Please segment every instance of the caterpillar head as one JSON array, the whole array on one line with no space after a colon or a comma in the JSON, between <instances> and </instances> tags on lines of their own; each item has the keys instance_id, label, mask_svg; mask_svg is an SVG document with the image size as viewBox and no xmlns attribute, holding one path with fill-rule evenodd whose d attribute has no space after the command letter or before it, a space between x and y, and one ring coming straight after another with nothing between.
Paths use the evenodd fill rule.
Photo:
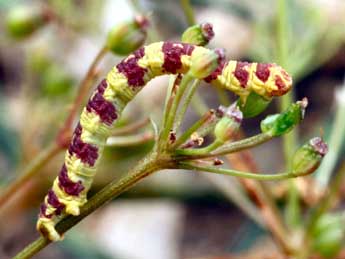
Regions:
<instances>
[{"instance_id":1,"label":"caterpillar head","mask_svg":"<svg viewBox=\"0 0 345 259\"><path fill-rule=\"evenodd\" d=\"M267 95L270 97L277 96L281 96L285 94L291 89L292 85L292 79L290 75L281 67L276 64L267 64L270 65L269 70L269 77L265 84L266 92L267 90ZM257 69L256 75L258 74L258 70Z\"/></svg>"}]
</instances>

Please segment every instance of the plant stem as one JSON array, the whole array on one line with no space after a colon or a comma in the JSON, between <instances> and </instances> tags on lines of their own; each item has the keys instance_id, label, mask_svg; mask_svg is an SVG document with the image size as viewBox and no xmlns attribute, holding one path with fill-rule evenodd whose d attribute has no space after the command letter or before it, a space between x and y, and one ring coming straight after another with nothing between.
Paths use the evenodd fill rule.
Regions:
<instances>
[{"instance_id":1,"label":"plant stem","mask_svg":"<svg viewBox=\"0 0 345 259\"><path fill-rule=\"evenodd\" d=\"M19 177L12 182L1 194L0 199L0 208L6 204L10 199L12 195L20 190L22 186L39 171L41 170L43 166L62 150L55 142L40 152L38 156L32 161L29 164L25 169L19 176Z\"/></svg>"},{"instance_id":2,"label":"plant stem","mask_svg":"<svg viewBox=\"0 0 345 259\"><path fill-rule=\"evenodd\" d=\"M118 181L113 181L107 185L90 199L80 210L80 215L75 217L69 215L62 219L56 226L57 231L61 234L63 234L78 223L87 216L106 203L122 193L142 179L156 171L165 168L169 168L169 161L158 158L156 153L150 153L149 155L138 163L136 167L131 170L128 174ZM13 259L26 259L31 257L36 254L50 243L50 241L42 237L41 237L34 241L17 254Z\"/></svg>"},{"instance_id":3,"label":"plant stem","mask_svg":"<svg viewBox=\"0 0 345 259\"><path fill-rule=\"evenodd\" d=\"M184 117L188 107L196 90L200 83L200 81L199 79L195 79L186 95L185 99L178 113L175 123L175 132L179 128L182 121Z\"/></svg>"},{"instance_id":4,"label":"plant stem","mask_svg":"<svg viewBox=\"0 0 345 259\"><path fill-rule=\"evenodd\" d=\"M196 22L196 21L193 9L190 3L190 0L180 0L181 6L187 20L188 25L190 26L195 24Z\"/></svg>"},{"instance_id":5,"label":"plant stem","mask_svg":"<svg viewBox=\"0 0 345 259\"><path fill-rule=\"evenodd\" d=\"M71 134L71 128L76 115L81 105L89 91L92 85L93 80L96 68L99 63L108 51L107 47L103 47L98 53L93 61L90 66L84 78L81 82L78 89L78 94L75 99L71 109L68 116L63 125L60 129L55 141L48 147L42 151L40 153L36 159L26 167L17 180L14 181L3 193L0 198L0 207L4 205L9 198L15 191L20 189L22 185L26 183L29 179L40 172L40 169L65 147L69 142Z\"/></svg>"},{"instance_id":6,"label":"plant stem","mask_svg":"<svg viewBox=\"0 0 345 259\"><path fill-rule=\"evenodd\" d=\"M166 111L167 115L165 126L164 124L160 136L160 140L168 140L169 136L170 133L173 128L174 123L176 114L177 112L178 106L185 91L189 84L193 79L193 77L188 73L183 76L183 77L178 88L175 96L172 101L171 107L170 109ZM168 102L168 106L169 108L169 104Z\"/></svg>"},{"instance_id":7,"label":"plant stem","mask_svg":"<svg viewBox=\"0 0 345 259\"><path fill-rule=\"evenodd\" d=\"M162 126L162 131L166 126L168 119L169 114L173 103L174 97L175 97L178 86L180 83L180 79L179 75L170 75L169 79L169 83L166 96L164 108Z\"/></svg>"},{"instance_id":8,"label":"plant stem","mask_svg":"<svg viewBox=\"0 0 345 259\"><path fill-rule=\"evenodd\" d=\"M139 120L130 124L126 125L122 127L115 128L112 133L111 136L117 136L125 134L131 133L145 126L150 123L150 119L148 118L144 118L141 120Z\"/></svg>"},{"instance_id":9,"label":"plant stem","mask_svg":"<svg viewBox=\"0 0 345 259\"><path fill-rule=\"evenodd\" d=\"M288 28L287 17L287 0L278 0L277 3L277 60L279 64L289 70L288 66L288 47L287 42L288 36L287 32ZM288 225L292 227L296 227L300 221L299 193L294 180L289 180L289 190L287 202L286 213L286 218ZM296 128L289 133L283 135L283 146L285 161L286 164L290 164L292 156L295 151L297 147L297 137ZM280 111L282 112L287 109L294 100L294 93L293 88L290 92L280 98Z\"/></svg>"},{"instance_id":10,"label":"plant stem","mask_svg":"<svg viewBox=\"0 0 345 259\"><path fill-rule=\"evenodd\" d=\"M336 115L331 128L332 130L330 134L330 139L329 144L330 148L320 167L317 172L316 176L316 180L319 186L323 189L327 187L330 178L334 168L335 168L340 151L342 146L344 142L345 134L345 102L337 101ZM341 91L345 91L345 82L343 88Z\"/></svg>"},{"instance_id":11,"label":"plant stem","mask_svg":"<svg viewBox=\"0 0 345 259\"><path fill-rule=\"evenodd\" d=\"M193 149L182 149L176 150L176 153L180 155L187 156L192 156L205 155L209 154L214 150L224 144L223 142L216 140L209 145L203 148Z\"/></svg>"},{"instance_id":12,"label":"plant stem","mask_svg":"<svg viewBox=\"0 0 345 259\"><path fill-rule=\"evenodd\" d=\"M200 152L195 149L190 149L192 150L188 151L189 153L187 157L177 158L182 160L187 158L188 159L196 159L216 156L223 155L240 151L246 149L254 147L270 140L273 138L270 134L262 133L257 135L237 141L226 144L212 152L211 153L199 154ZM178 149L180 150L176 150L176 154L179 155L183 155L183 153L188 150L186 150ZM195 150L197 154L191 154L194 152L189 152Z\"/></svg>"},{"instance_id":13,"label":"plant stem","mask_svg":"<svg viewBox=\"0 0 345 259\"><path fill-rule=\"evenodd\" d=\"M205 114L189 128L180 136L174 144L174 147L178 147L188 140L191 135L195 132L202 126L209 121L214 114L213 110L209 111Z\"/></svg>"},{"instance_id":14,"label":"plant stem","mask_svg":"<svg viewBox=\"0 0 345 259\"><path fill-rule=\"evenodd\" d=\"M152 132L148 131L148 132L139 133L135 135L121 136L115 137L111 137L107 139L107 141L106 145L112 147L123 147L134 146L139 145L145 143L154 139L154 135Z\"/></svg>"},{"instance_id":15,"label":"plant stem","mask_svg":"<svg viewBox=\"0 0 345 259\"><path fill-rule=\"evenodd\" d=\"M179 164L181 169L196 170L205 171L207 172L226 175L251 179L263 181L276 180L280 180L297 177L295 175L290 172L284 173L272 174L252 173L235 170L230 169L218 168L214 166L204 166L196 165L195 163L187 162L180 162Z\"/></svg>"}]
</instances>

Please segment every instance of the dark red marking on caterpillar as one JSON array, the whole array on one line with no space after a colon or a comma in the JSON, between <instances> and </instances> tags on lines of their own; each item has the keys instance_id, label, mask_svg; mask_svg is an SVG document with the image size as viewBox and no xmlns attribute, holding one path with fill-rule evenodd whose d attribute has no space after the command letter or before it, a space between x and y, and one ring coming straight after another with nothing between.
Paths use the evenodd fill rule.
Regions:
<instances>
[{"instance_id":1,"label":"dark red marking on caterpillar","mask_svg":"<svg viewBox=\"0 0 345 259\"><path fill-rule=\"evenodd\" d=\"M125 59L119 63L116 67L118 71L122 73L127 77L129 86L136 87L141 87L145 85L144 77L146 72L147 72L147 69L143 68L138 65L137 61L144 56L145 52L144 48L140 48L133 53L133 57L132 57Z\"/></svg>"},{"instance_id":2,"label":"dark red marking on caterpillar","mask_svg":"<svg viewBox=\"0 0 345 259\"><path fill-rule=\"evenodd\" d=\"M268 79L270 75L270 71L269 68L273 65L269 64L265 64L259 63L258 62L255 74L261 81L265 83Z\"/></svg>"},{"instance_id":3,"label":"dark red marking on caterpillar","mask_svg":"<svg viewBox=\"0 0 345 259\"><path fill-rule=\"evenodd\" d=\"M237 78L240 83L241 87L245 88L249 79L249 72L244 69L245 67L251 65L247 62L237 62L236 67L234 72L234 76Z\"/></svg>"},{"instance_id":4,"label":"dark red marking on caterpillar","mask_svg":"<svg viewBox=\"0 0 345 259\"><path fill-rule=\"evenodd\" d=\"M176 43L167 41L163 43L162 50L164 54L164 63L162 67L166 72L175 74L178 70L182 68L181 56L184 55L191 55L194 49L194 46L192 45L181 43Z\"/></svg>"},{"instance_id":5,"label":"dark red marking on caterpillar","mask_svg":"<svg viewBox=\"0 0 345 259\"><path fill-rule=\"evenodd\" d=\"M91 110L96 111L94 112L100 116L101 121L108 125L111 125L117 117L116 109L114 105L110 102L105 100L102 94L98 92L89 100L89 101L86 107L87 111L91 112Z\"/></svg>"},{"instance_id":6,"label":"dark red marking on caterpillar","mask_svg":"<svg viewBox=\"0 0 345 259\"><path fill-rule=\"evenodd\" d=\"M48 215L47 213L46 215L47 205L44 203L42 203L40 207L40 217L44 217L49 219L52 218L53 214Z\"/></svg>"},{"instance_id":7,"label":"dark red marking on caterpillar","mask_svg":"<svg viewBox=\"0 0 345 259\"><path fill-rule=\"evenodd\" d=\"M59 201L56 195L52 189L51 188L48 192L48 196L47 200L50 205L56 209L55 212L56 215L60 215L63 210L65 207L65 205L59 202Z\"/></svg>"},{"instance_id":8,"label":"dark red marking on caterpillar","mask_svg":"<svg viewBox=\"0 0 345 259\"><path fill-rule=\"evenodd\" d=\"M93 166L98 157L98 149L97 147L90 144L85 143L81 140L81 136L82 128L80 124L81 123L79 123L75 130L71 143L68 150L71 155L74 154L79 158L80 158L83 163L87 163L91 166Z\"/></svg>"},{"instance_id":9,"label":"dark red marking on caterpillar","mask_svg":"<svg viewBox=\"0 0 345 259\"><path fill-rule=\"evenodd\" d=\"M69 179L66 166L65 163L62 167L62 168L58 177L59 181L59 185L61 189L62 189L68 194L74 196L78 196L80 192L84 190L85 187L83 186L81 181L76 182L76 183Z\"/></svg>"}]
</instances>

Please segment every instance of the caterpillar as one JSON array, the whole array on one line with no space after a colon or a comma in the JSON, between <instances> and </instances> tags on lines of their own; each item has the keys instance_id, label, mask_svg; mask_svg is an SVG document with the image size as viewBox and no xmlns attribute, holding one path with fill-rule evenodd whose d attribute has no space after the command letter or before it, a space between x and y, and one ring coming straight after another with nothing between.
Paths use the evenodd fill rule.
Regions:
<instances>
[{"instance_id":1,"label":"caterpillar","mask_svg":"<svg viewBox=\"0 0 345 259\"><path fill-rule=\"evenodd\" d=\"M61 240L61 236L55 229L56 224L62 216L67 214L79 215L79 209L87 200L86 195L89 190L107 139L114 124L129 101L154 77L165 74L183 74L187 73L194 59L210 51L206 48L184 43L166 41L153 43L139 49L116 65L100 83L90 98L83 110L78 124L74 131L70 145L65 155L65 160L60 172L42 203L37 223L37 229L45 236L53 241ZM213 85L227 89L235 93L244 101L252 91L267 99L285 94L291 88L292 79L282 68L275 64L266 64L231 61L226 62L224 55L221 51L215 51L218 56L218 67L203 80Z\"/></svg>"}]
</instances>

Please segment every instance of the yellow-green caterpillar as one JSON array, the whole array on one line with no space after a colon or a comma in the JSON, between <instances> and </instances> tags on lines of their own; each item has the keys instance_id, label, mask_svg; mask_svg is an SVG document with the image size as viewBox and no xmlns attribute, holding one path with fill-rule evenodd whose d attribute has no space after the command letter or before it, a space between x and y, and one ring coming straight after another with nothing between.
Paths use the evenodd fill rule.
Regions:
<instances>
[{"instance_id":1,"label":"yellow-green caterpillar","mask_svg":"<svg viewBox=\"0 0 345 259\"><path fill-rule=\"evenodd\" d=\"M71 143L65 157L65 161L59 175L55 180L53 186L49 191L41 207L37 228L41 233L54 242L62 238L55 229L55 225L64 214L78 215L80 207L87 202L86 196L89 189L105 144L114 124L124 108L145 85L150 79L163 74L187 73L194 60L212 50L202 47L184 43L164 42L157 42L141 48L126 58L116 66L112 70L100 84L92 95L87 105L82 112L79 123L75 130ZM221 52L216 52L218 56L218 66L210 75L203 79L213 85L227 89L235 93L244 101L250 93L254 92L266 99L285 94L291 88L292 82L291 77L280 67L274 64L262 64L232 61L226 62Z\"/></svg>"}]
</instances>

